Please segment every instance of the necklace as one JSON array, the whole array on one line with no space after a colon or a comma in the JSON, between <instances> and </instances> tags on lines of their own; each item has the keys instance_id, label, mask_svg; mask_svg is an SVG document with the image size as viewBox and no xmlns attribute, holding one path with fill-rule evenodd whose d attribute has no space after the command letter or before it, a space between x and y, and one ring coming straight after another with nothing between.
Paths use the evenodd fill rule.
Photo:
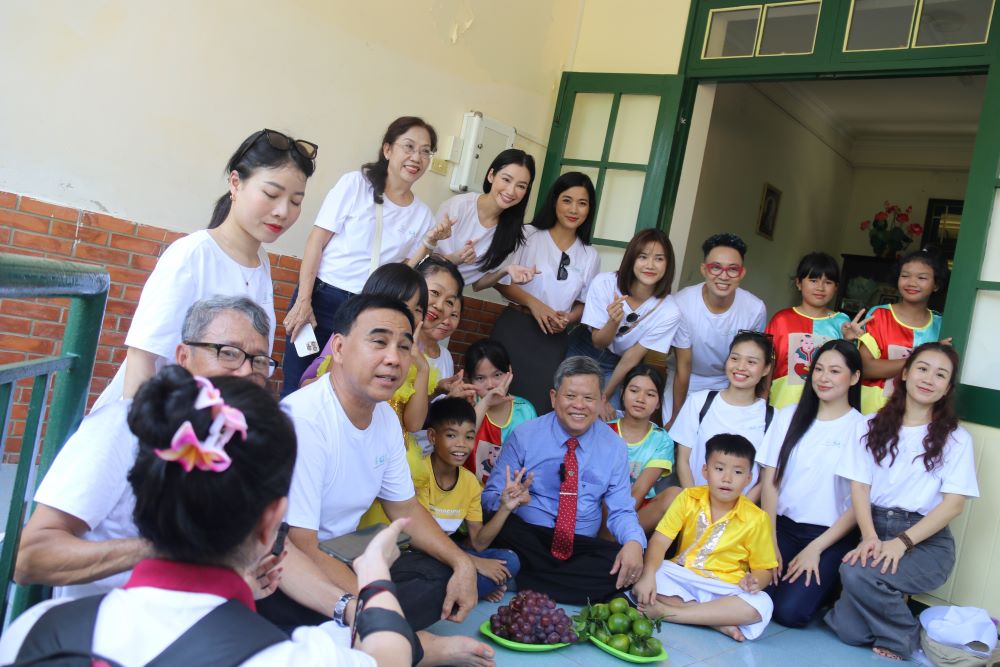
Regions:
<instances>
[{"instance_id":1,"label":"necklace","mask_svg":"<svg viewBox=\"0 0 1000 667\"><path fill-rule=\"evenodd\" d=\"M249 287L252 278L261 265L260 257L256 257L257 261L257 266L251 267L246 266L237 259L239 252L221 232L210 235L234 262L239 270L246 287Z\"/></svg>"}]
</instances>

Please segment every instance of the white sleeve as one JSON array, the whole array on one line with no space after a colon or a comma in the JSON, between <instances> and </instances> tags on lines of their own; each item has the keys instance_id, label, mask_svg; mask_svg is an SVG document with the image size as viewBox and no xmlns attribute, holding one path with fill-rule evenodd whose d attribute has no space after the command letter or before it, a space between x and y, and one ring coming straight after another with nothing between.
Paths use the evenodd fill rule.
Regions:
<instances>
[{"instance_id":1,"label":"white sleeve","mask_svg":"<svg viewBox=\"0 0 1000 667\"><path fill-rule=\"evenodd\" d=\"M579 293L573 301L583 301L585 297L585 292L590 284L591 285L600 272L600 258L598 252L591 246L586 246L588 251L588 256L589 264L585 274L584 280Z\"/></svg>"},{"instance_id":2,"label":"white sleeve","mask_svg":"<svg viewBox=\"0 0 1000 667\"><path fill-rule=\"evenodd\" d=\"M673 346L679 348L686 349L692 347L692 330L691 317L684 312L684 302L680 299L675 299L676 304L680 313L680 318L678 327L673 342Z\"/></svg>"},{"instance_id":3,"label":"white sleeve","mask_svg":"<svg viewBox=\"0 0 1000 667\"><path fill-rule=\"evenodd\" d=\"M199 264L210 259L203 254L197 245L192 251L188 250L190 243L174 242L161 256L144 286L125 341L125 345L155 354L166 359L173 359L176 352L176 345L180 341L182 322L188 309L196 300L199 293Z\"/></svg>"},{"instance_id":4,"label":"white sleeve","mask_svg":"<svg viewBox=\"0 0 1000 667\"><path fill-rule=\"evenodd\" d=\"M951 436L951 441L947 446L946 453L941 472L942 485L939 492L957 494L969 497L979 497L979 489L976 477L973 442L970 435L965 429L960 427Z\"/></svg>"},{"instance_id":5,"label":"white sleeve","mask_svg":"<svg viewBox=\"0 0 1000 667\"><path fill-rule=\"evenodd\" d=\"M78 430L71 436L57 456L36 492L35 501L66 513L83 521L92 530L108 517L125 492L128 485L127 476L135 461L135 439L128 430L126 419L130 401L118 401L106 405L83 420Z\"/></svg>"},{"instance_id":6,"label":"white sleeve","mask_svg":"<svg viewBox=\"0 0 1000 667\"><path fill-rule=\"evenodd\" d=\"M582 316L581 323L596 329L602 328L609 318L607 311L608 306L615 297L616 292L615 285L616 274L612 272L598 275L591 283L587 291L584 311Z\"/></svg>"},{"instance_id":7,"label":"white sleeve","mask_svg":"<svg viewBox=\"0 0 1000 667\"><path fill-rule=\"evenodd\" d=\"M762 301L758 301L757 308L757 314L752 329L761 332L765 331L767 323L767 313L766 306Z\"/></svg>"},{"instance_id":8,"label":"white sleeve","mask_svg":"<svg viewBox=\"0 0 1000 667\"><path fill-rule=\"evenodd\" d=\"M694 450L697 441L697 433L700 425L698 419L700 410L706 396L705 392L697 392L688 396L680 410L676 419L670 429L669 434L675 442Z\"/></svg>"},{"instance_id":9,"label":"white sleeve","mask_svg":"<svg viewBox=\"0 0 1000 667\"><path fill-rule=\"evenodd\" d=\"M654 320L651 327L644 333L638 342L646 349L666 354L675 342L682 318L675 306L670 301L666 300L657 307L657 311L649 316Z\"/></svg>"},{"instance_id":10,"label":"white sleeve","mask_svg":"<svg viewBox=\"0 0 1000 667\"><path fill-rule=\"evenodd\" d=\"M866 419L858 422L855 428L854 435L845 445L835 471L838 476L854 481L870 485L872 484L875 461L865 445L865 441L870 421Z\"/></svg>"},{"instance_id":11,"label":"white sleeve","mask_svg":"<svg viewBox=\"0 0 1000 667\"><path fill-rule=\"evenodd\" d=\"M341 177L332 189L328 192L318 213L314 225L336 234L342 233L346 222L357 201L359 193L364 183L364 176L359 172L349 172Z\"/></svg>"},{"instance_id":12,"label":"white sleeve","mask_svg":"<svg viewBox=\"0 0 1000 667\"><path fill-rule=\"evenodd\" d=\"M391 416L391 420L385 418L381 419L380 429L376 436L379 442L384 442L388 451L394 453L387 456L386 471L382 478L382 485L377 497L389 501L404 501L414 497L415 492L409 467L406 456L406 446L403 438L398 419L387 404L380 404Z\"/></svg>"},{"instance_id":13,"label":"white sleeve","mask_svg":"<svg viewBox=\"0 0 1000 667\"><path fill-rule=\"evenodd\" d=\"M318 667L322 665L335 665L339 667L377 667L377 663L371 655L350 648L350 631L345 629L336 634L339 628L329 628L335 624L331 621L314 627L299 627L294 630L289 641L280 643L263 650L244 663L244 667L251 667L279 665L295 665L301 667Z\"/></svg>"},{"instance_id":14,"label":"white sleeve","mask_svg":"<svg viewBox=\"0 0 1000 667\"><path fill-rule=\"evenodd\" d=\"M312 420L303 415L295 415L293 410L288 410L294 425L298 446L288 500L287 522L293 526L311 530L318 530L321 525L324 483L328 461L325 453L329 443L330 435L322 432Z\"/></svg>"},{"instance_id":15,"label":"white sleeve","mask_svg":"<svg viewBox=\"0 0 1000 667\"><path fill-rule=\"evenodd\" d=\"M771 426L765 433L761 446L758 450L756 460L757 464L773 468L776 467L779 454L797 405L790 405L778 412Z\"/></svg>"}]
</instances>

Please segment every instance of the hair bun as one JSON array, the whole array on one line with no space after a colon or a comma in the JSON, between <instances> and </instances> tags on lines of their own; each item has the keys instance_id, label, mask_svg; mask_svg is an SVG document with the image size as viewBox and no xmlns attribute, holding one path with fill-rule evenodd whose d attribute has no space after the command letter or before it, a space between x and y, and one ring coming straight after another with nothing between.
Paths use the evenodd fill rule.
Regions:
<instances>
[{"instance_id":1,"label":"hair bun","mask_svg":"<svg viewBox=\"0 0 1000 667\"><path fill-rule=\"evenodd\" d=\"M192 417L194 405L199 389L190 372L178 365L167 365L152 378L141 385L134 398L128 416L128 424L131 431L138 437L141 447L160 449L169 447L173 435L180 424Z\"/></svg>"}]
</instances>

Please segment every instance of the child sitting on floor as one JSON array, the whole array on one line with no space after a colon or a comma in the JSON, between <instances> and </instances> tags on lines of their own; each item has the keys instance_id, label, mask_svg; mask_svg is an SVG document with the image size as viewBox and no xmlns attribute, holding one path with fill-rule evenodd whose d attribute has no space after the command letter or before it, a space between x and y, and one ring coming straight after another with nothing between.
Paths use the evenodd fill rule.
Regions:
<instances>
[{"instance_id":1,"label":"child sitting on floor","mask_svg":"<svg viewBox=\"0 0 1000 667\"><path fill-rule=\"evenodd\" d=\"M475 444L476 416L474 409L466 400L455 397L444 397L432 403L429 412L427 436L434 450L429 456L419 458L408 456L416 497L447 534L454 534L464 521L468 529L470 548L464 549L470 554L477 571L479 596L495 602L500 600L506 591L506 582L519 572L519 560L515 553L509 550L488 548L513 510L531 500L528 490L534 474L525 475L525 470L517 471L513 479L508 468L498 511L484 525L481 501L481 486L473 473L463 467Z\"/></svg>"},{"instance_id":2,"label":"child sitting on floor","mask_svg":"<svg viewBox=\"0 0 1000 667\"><path fill-rule=\"evenodd\" d=\"M740 493L751 473L755 454L754 446L743 436L719 433L706 442L706 463L702 471L709 485L684 489L667 511L649 541L642 575L633 590L642 613L674 623L709 626L738 641L759 638L769 622L773 607L770 597L762 591L771 581L771 569L777 566L768 515ZM679 533L681 537L678 554L673 561L664 560L665 553Z\"/></svg>"}]
</instances>

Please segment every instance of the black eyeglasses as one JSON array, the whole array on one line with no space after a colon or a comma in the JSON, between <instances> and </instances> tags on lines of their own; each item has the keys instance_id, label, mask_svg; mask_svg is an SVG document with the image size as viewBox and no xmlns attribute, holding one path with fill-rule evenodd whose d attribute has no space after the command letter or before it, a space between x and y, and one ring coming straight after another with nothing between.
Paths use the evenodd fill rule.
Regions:
<instances>
[{"instance_id":1,"label":"black eyeglasses","mask_svg":"<svg viewBox=\"0 0 1000 667\"><path fill-rule=\"evenodd\" d=\"M318 153L318 145L309 141L301 140L295 140L281 132L265 128L257 133L254 139L247 143L245 147L234 161L233 164L238 164L252 146L254 146L262 136L266 139L271 147L280 151L288 151L294 148L302 156L314 162Z\"/></svg>"},{"instance_id":2,"label":"black eyeglasses","mask_svg":"<svg viewBox=\"0 0 1000 667\"><path fill-rule=\"evenodd\" d=\"M279 363L266 355L252 355L233 345L203 342L196 342L184 341L184 345L214 349L220 365L229 370L237 370L242 367L246 360L249 358L253 372L270 378Z\"/></svg>"},{"instance_id":3,"label":"black eyeglasses","mask_svg":"<svg viewBox=\"0 0 1000 667\"><path fill-rule=\"evenodd\" d=\"M621 336L625 334L633 328L639 318L638 312L631 312L624 318L625 324L619 328L616 335Z\"/></svg>"},{"instance_id":4,"label":"black eyeglasses","mask_svg":"<svg viewBox=\"0 0 1000 667\"><path fill-rule=\"evenodd\" d=\"M570 256L566 252L562 252L560 261L557 272L557 280L566 280L568 277L568 270L567 268L570 264Z\"/></svg>"}]
</instances>

